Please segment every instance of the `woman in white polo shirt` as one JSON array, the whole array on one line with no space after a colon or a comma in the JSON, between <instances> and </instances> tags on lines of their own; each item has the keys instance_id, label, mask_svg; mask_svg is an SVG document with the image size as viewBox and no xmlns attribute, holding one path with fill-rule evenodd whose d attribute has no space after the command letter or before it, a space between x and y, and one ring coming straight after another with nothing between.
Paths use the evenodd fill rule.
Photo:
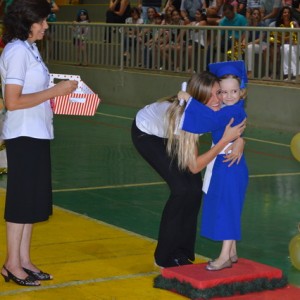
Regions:
<instances>
[{"instance_id":1,"label":"woman in white polo shirt","mask_svg":"<svg viewBox=\"0 0 300 300\"><path fill-rule=\"evenodd\" d=\"M71 93L77 86L77 81L63 81L48 89L49 79L49 72L41 58L35 42L42 39L48 27L46 20L51 10L47 0L15 0L9 7L4 17L5 32L3 39L6 44L0 59L0 68L3 92L6 109L2 137L5 141L7 152L8 166L7 191L4 217L6 222L7 238L7 256L4 264L1 273L7 283L11 280L20 285L29 286L35 286L40 285L40 280L47 280L52 279L52 275L43 272L31 262L30 253L30 246L33 224L37 222L46 221L52 213L52 195L50 149L50 141L53 137L53 127L52 120L53 116L50 100L54 97Z\"/></svg>"}]
</instances>

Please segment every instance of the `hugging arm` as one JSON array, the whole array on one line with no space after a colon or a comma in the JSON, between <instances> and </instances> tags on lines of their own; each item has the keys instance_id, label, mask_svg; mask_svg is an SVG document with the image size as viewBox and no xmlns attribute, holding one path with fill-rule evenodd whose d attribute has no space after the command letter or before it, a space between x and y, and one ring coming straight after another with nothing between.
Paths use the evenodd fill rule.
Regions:
<instances>
[{"instance_id":1,"label":"hugging arm","mask_svg":"<svg viewBox=\"0 0 300 300\"><path fill-rule=\"evenodd\" d=\"M190 97L180 122L181 129L185 131L193 133L200 134L217 131L218 130L225 129L227 124L231 122L229 121L234 117L234 125L240 122L246 118L246 114L243 107L244 103L242 99L234 105L226 106L220 110L214 111L209 107L191 97ZM186 98L178 98L182 99L186 100Z\"/></svg>"},{"instance_id":2,"label":"hugging arm","mask_svg":"<svg viewBox=\"0 0 300 300\"><path fill-rule=\"evenodd\" d=\"M198 155L198 152L196 152L197 157L196 160L196 165L190 165L189 168L191 172L195 174L199 172L207 166L226 146L230 141L238 139L243 132L245 128L246 120L235 126L230 127L234 120L232 118L227 126L223 135L219 142L215 145L209 150L202 155ZM227 157L227 161L231 161L230 166L238 159L237 153L243 152L243 149L240 149L240 143L239 141L236 150L231 156Z\"/></svg>"}]
</instances>

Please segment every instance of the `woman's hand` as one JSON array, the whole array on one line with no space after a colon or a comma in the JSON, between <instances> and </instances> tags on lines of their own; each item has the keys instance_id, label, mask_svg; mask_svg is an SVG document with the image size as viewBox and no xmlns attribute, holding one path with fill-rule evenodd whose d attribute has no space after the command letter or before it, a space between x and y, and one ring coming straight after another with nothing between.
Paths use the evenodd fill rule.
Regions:
<instances>
[{"instance_id":1,"label":"woman's hand","mask_svg":"<svg viewBox=\"0 0 300 300\"><path fill-rule=\"evenodd\" d=\"M234 118L231 118L230 122L227 125L223 135L222 139L228 143L239 138L244 131L246 127L246 118L239 124L233 127L231 127L231 125L234 121Z\"/></svg>"},{"instance_id":2,"label":"woman's hand","mask_svg":"<svg viewBox=\"0 0 300 300\"><path fill-rule=\"evenodd\" d=\"M228 147L227 147L225 151L226 155L223 157L226 158L222 161L225 162L230 162L228 166L229 167L233 165L234 163L239 164L240 161L243 154L244 149L245 145L245 142L243 138L239 138L235 140L235 142Z\"/></svg>"},{"instance_id":3,"label":"woman's hand","mask_svg":"<svg viewBox=\"0 0 300 300\"><path fill-rule=\"evenodd\" d=\"M78 85L78 81L74 80L64 80L66 81L61 81L56 84L56 85L52 88L55 89L55 95L58 96L62 96L67 95L71 93L75 90L77 89Z\"/></svg>"}]
</instances>

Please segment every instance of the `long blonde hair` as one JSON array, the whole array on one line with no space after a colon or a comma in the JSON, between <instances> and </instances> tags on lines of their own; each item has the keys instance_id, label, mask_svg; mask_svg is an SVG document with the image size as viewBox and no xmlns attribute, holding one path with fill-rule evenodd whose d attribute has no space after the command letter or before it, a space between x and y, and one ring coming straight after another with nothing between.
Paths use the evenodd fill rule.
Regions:
<instances>
[{"instance_id":1,"label":"long blonde hair","mask_svg":"<svg viewBox=\"0 0 300 300\"><path fill-rule=\"evenodd\" d=\"M186 106L186 102L182 106L176 96L168 100L172 103L171 104L167 112L168 126L168 130L167 134L168 138L167 147L167 154L173 159L177 159L179 169L184 170L188 169L189 166L196 166L196 155L198 147L199 135L180 130L178 127ZM212 88L214 84L219 82L218 78L210 72L205 71L201 73L193 75L188 82L187 91L193 98L204 104L208 102L212 95Z\"/></svg>"}]
</instances>

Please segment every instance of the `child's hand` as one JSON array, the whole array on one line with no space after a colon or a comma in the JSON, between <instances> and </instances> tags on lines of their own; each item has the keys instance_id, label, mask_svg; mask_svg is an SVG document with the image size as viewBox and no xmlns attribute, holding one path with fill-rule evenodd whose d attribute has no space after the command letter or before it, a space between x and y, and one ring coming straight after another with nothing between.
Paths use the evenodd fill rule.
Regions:
<instances>
[{"instance_id":1,"label":"child's hand","mask_svg":"<svg viewBox=\"0 0 300 300\"><path fill-rule=\"evenodd\" d=\"M189 93L183 91L179 91L177 95L177 96L179 100L183 99L185 101L189 101L187 100L191 97Z\"/></svg>"},{"instance_id":2,"label":"child's hand","mask_svg":"<svg viewBox=\"0 0 300 300\"><path fill-rule=\"evenodd\" d=\"M229 167L233 165L234 163L239 164L240 161L242 157L243 151L244 153L245 142L243 138L239 138L235 140L234 143L227 147L225 150L226 156L225 154L223 162L230 162L228 166Z\"/></svg>"}]
</instances>

